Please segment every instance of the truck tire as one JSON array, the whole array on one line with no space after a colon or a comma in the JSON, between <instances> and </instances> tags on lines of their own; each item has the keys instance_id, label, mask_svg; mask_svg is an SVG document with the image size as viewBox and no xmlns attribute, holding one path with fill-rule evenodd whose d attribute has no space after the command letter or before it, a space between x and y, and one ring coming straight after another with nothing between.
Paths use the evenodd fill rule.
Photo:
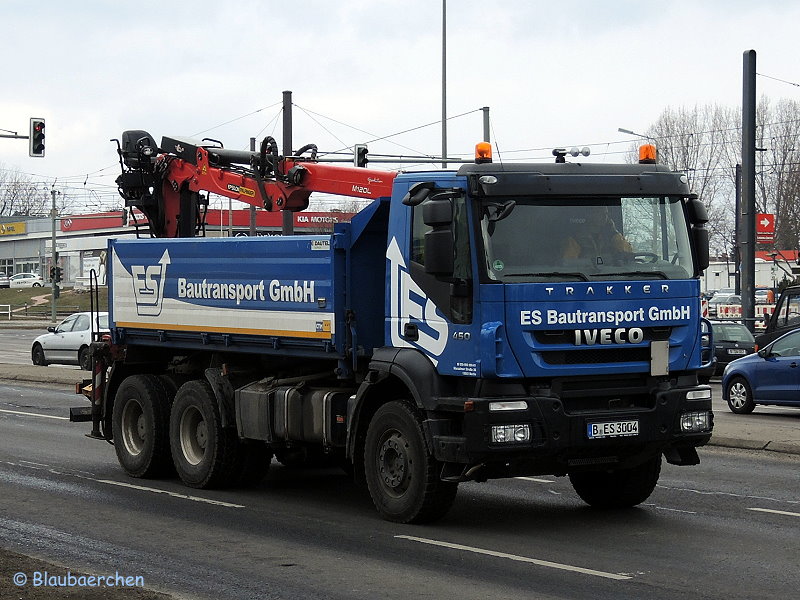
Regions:
<instances>
[{"instance_id":1,"label":"truck tire","mask_svg":"<svg viewBox=\"0 0 800 600\"><path fill-rule=\"evenodd\" d=\"M112 416L112 427L114 444L119 463L130 476L141 478L157 477L170 471L171 462L168 433L169 423L169 404L165 389L157 376L148 374L131 375L124 379L116 392Z\"/></svg>"},{"instance_id":2,"label":"truck tire","mask_svg":"<svg viewBox=\"0 0 800 600\"><path fill-rule=\"evenodd\" d=\"M648 498L654 489L660 476L661 464L661 454L634 468L601 471L575 472L568 475L574 489L581 499L592 507L610 509L631 507L639 504Z\"/></svg>"},{"instance_id":3,"label":"truck tire","mask_svg":"<svg viewBox=\"0 0 800 600\"><path fill-rule=\"evenodd\" d=\"M370 494L378 511L384 519L401 523L419 523L435 521L445 515L454 502L458 484L453 482L443 482L439 477L441 466L429 453L426 447L420 419L409 405L400 401L391 401L378 409L369 424L366 435L364 455L365 475Z\"/></svg>"},{"instance_id":4,"label":"truck tire","mask_svg":"<svg viewBox=\"0 0 800 600\"><path fill-rule=\"evenodd\" d=\"M237 482L242 471L242 449L235 430L222 428L218 405L213 390L205 380L192 380L182 385L177 392L172 408L170 420L169 436L174 466L181 480L190 487L203 489L225 487Z\"/></svg>"}]
</instances>

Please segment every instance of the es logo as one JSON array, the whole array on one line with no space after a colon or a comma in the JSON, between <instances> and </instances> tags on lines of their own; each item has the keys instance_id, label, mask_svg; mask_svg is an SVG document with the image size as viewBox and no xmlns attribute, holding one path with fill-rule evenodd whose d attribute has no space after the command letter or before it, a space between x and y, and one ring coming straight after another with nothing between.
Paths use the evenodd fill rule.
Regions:
<instances>
[{"instance_id":1,"label":"es logo","mask_svg":"<svg viewBox=\"0 0 800 600\"><path fill-rule=\"evenodd\" d=\"M416 347L426 352L434 364L438 364L437 357L443 353L448 340L448 323L432 301L426 296L424 292L412 279L395 238L392 238L387 253L387 258L390 263L390 280L391 342L394 347ZM405 325L414 322L418 327L418 339L411 341L404 337Z\"/></svg>"},{"instance_id":2,"label":"es logo","mask_svg":"<svg viewBox=\"0 0 800 600\"><path fill-rule=\"evenodd\" d=\"M165 250L158 263L151 265L132 265L131 270L133 287L137 310L137 314L143 316L157 316L161 313L164 287L166 279L166 271L170 261L168 250Z\"/></svg>"}]
</instances>

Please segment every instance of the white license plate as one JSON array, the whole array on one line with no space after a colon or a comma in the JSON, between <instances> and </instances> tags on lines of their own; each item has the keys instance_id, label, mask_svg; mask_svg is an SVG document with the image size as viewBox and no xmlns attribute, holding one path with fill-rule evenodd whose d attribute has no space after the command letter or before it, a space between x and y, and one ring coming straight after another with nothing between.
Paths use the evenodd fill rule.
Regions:
<instances>
[{"instance_id":1,"label":"white license plate","mask_svg":"<svg viewBox=\"0 0 800 600\"><path fill-rule=\"evenodd\" d=\"M639 420L628 420L626 421L621 421L594 423L587 423L587 434L589 439L596 439L612 437L635 436L639 433Z\"/></svg>"},{"instance_id":2,"label":"white license plate","mask_svg":"<svg viewBox=\"0 0 800 600\"><path fill-rule=\"evenodd\" d=\"M731 354L738 355L742 355L746 354L746 350L744 349L728 349L728 353Z\"/></svg>"}]
</instances>

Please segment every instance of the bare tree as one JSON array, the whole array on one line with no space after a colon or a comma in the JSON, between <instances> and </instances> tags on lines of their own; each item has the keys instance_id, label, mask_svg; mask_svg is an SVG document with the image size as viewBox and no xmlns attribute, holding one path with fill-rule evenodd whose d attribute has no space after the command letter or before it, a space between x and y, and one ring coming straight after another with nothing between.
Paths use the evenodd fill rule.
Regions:
<instances>
[{"instance_id":1,"label":"bare tree","mask_svg":"<svg viewBox=\"0 0 800 600\"><path fill-rule=\"evenodd\" d=\"M660 162L675 170L686 172L691 188L707 206L709 213L709 225L712 241L712 250L718 254L727 254L733 234L734 224L734 186L733 173L735 166L729 163L725 152L726 136L732 116L730 109L716 105L700 107L666 108L655 124L648 129L648 135L655 140Z\"/></svg>"},{"instance_id":2,"label":"bare tree","mask_svg":"<svg viewBox=\"0 0 800 600\"><path fill-rule=\"evenodd\" d=\"M741 163L741 109L713 106L674 109L667 108L648 132L659 148L659 160L673 169L686 172L692 188L708 206L712 253L727 255L732 244L735 219L735 189L736 165ZM783 249L797 248L800 236L800 103L793 100L780 100L774 103L764 96L758 103L756 118L756 211L776 214L776 247Z\"/></svg>"},{"instance_id":3,"label":"bare tree","mask_svg":"<svg viewBox=\"0 0 800 600\"><path fill-rule=\"evenodd\" d=\"M30 177L15 170L7 169L0 163L0 216L38 216L47 215L50 207L50 196L48 191L44 186L33 181Z\"/></svg>"}]
</instances>

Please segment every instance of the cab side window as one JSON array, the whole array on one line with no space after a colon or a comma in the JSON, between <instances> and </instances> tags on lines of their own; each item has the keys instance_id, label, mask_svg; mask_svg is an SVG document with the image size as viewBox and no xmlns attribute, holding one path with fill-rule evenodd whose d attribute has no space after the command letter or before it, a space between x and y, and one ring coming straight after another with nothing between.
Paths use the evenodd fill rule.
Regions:
<instances>
[{"instance_id":1,"label":"cab side window","mask_svg":"<svg viewBox=\"0 0 800 600\"><path fill-rule=\"evenodd\" d=\"M466 201L463 196L453 200L454 266L453 281L445 281L439 280L424 272L425 260L425 234L432 229L423 222L423 205L413 206L411 240L411 272L414 279L442 312L454 323L470 323L472 319L472 278L471 249Z\"/></svg>"}]
</instances>

